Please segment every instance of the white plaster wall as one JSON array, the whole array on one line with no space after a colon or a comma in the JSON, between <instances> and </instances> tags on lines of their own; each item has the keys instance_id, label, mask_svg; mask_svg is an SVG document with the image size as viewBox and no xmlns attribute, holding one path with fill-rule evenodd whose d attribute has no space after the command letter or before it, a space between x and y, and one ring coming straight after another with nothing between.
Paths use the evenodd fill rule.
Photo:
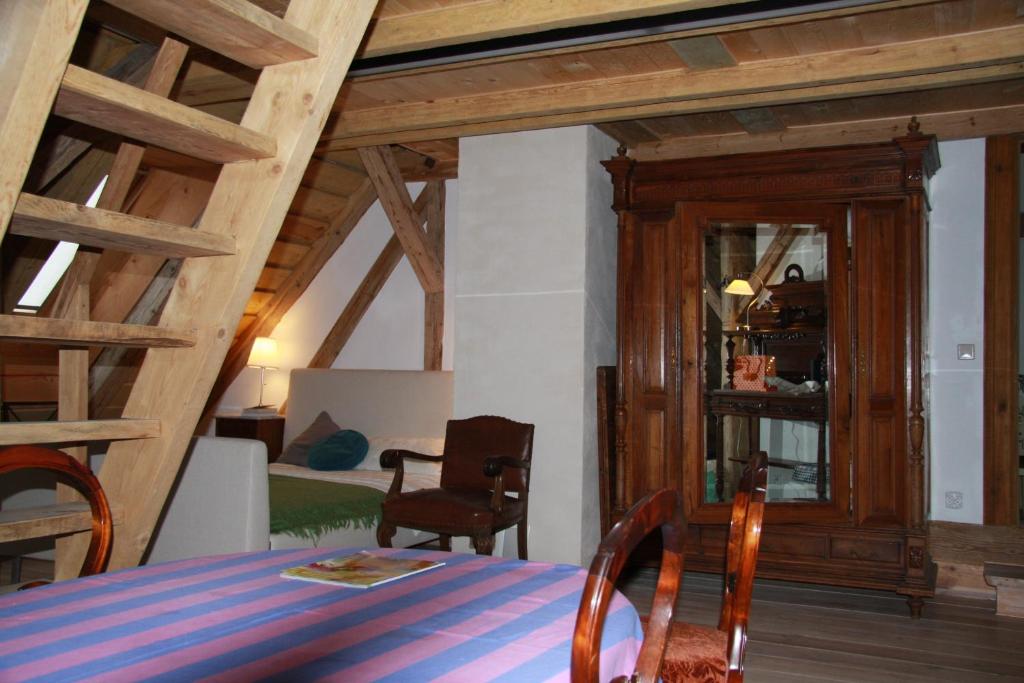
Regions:
<instances>
[{"instance_id":1,"label":"white plaster wall","mask_svg":"<svg viewBox=\"0 0 1024 683\"><path fill-rule=\"evenodd\" d=\"M588 503L584 503L584 400L586 367L603 347L595 340L591 355L585 352L588 219L588 144L591 139L586 127L464 138L460 151L461 192L456 290L455 414L459 417L491 413L535 424L534 465L531 477L529 551L531 559L573 563L586 562L582 528L597 521L595 487L587 482ZM588 528L585 543L592 545L594 532ZM595 265L595 279L608 270ZM584 505L593 521L584 520ZM594 243L597 253L607 250ZM594 292L594 300L607 298ZM593 306L604 311L605 302Z\"/></svg>"},{"instance_id":2,"label":"white plaster wall","mask_svg":"<svg viewBox=\"0 0 1024 683\"><path fill-rule=\"evenodd\" d=\"M281 361L279 370L268 371L264 397L266 403L281 405L287 396L288 374L292 368L305 368L394 231L377 201L270 335L278 341ZM423 369L423 292L407 259L403 258L368 310L332 367L354 369ZM230 413L255 404L259 390L259 369L245 368L225 393L218 406L218 412ZM451 370L454 339L454 271L450 266L445 270L445 327L442 367ZM458 207L458 182L450 179L446 184L446 264L455 264L456 222ZM414 199L423 187L423 183L412 183L407 186Z\"/></svg>"},{"instance_id":3,"label":"white plaster wall","mask_svg":"<svg viewBox=\"0 0 1024 683\"><path fill-rule=\"evenodd\" d=\"M610 176L599 163L615 155L616 142L595 128L589 126L587 130L586 193L586 242L584 330L583 450L581 490L581 558L585 564L590 561L600 541L600 514L599 501L596 386L596 366L616 364L616 326L617 218L611 207L613 200L613 189Z\"/></svg>"},{"instance_id":4,"label":"white plaster wall","mask_svg":"<svg viewBox=\"0 0 1024 683\"><path fill-rule=\"evenodd\" d=\"M983 470L982 437L983 379L982 375L984 236L984 139L943 142L939 146L942 166L933 179L930 190L932 205L929 250L929 356L931 485L931 519L980 524L983 520ZM976 359L971 361L957 360L957 343L975 344ZM946 491L963 493L963 505L960 509L946 508Z\"/></svg>"}]
</instances>

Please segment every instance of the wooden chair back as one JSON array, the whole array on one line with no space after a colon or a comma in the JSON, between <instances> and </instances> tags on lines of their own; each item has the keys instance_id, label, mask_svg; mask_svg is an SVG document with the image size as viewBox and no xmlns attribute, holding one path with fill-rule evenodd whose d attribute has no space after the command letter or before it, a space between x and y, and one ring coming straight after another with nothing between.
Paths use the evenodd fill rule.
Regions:
<instances>
[{"instance_id":1,"label":"wooden chair back","mask_svg":"<svg viewBox=\"0 0 1024 683\"><path fill-rule=\"evenodd\" d=\"M92 515L92 538L79 575L86 576L101 573L105 570L111 553L113 536L113 525L110 507L99 481L85 465L61 451L38 446L22 445L0 449L0 475L24 469L37 469L53 472L59 480L73 487L85 496L90 506Z\"/></svg>"},{"instance_id":2,"label":"wooden chair back","mask_svg":"<svg viewBox=\"0 0 1024 683\"><path fill-rule=\"evenodd\" d=\"M591 564L577 617L572 646L571 679L574 683L592 683L598 681L602 632L609 605L614 593L615 583L630 554L645 537L656 529L661 529L663 549L661 566L646 633L631 681L654 683L659 677L682 574L685 527L682 511L682 499L678 492L667 489L661 489L647 495L631 508L602 541Z\"/></svg>"},{"instance_id":3,"label":"wooden chair back","mask_svg":"<svg viewBox=\"0 0 1024 683\"><path fill-rule=\"evenodd\" d=\"M727 661L730 680L742 680L742 665L747 637L746 633L749 617L755 571L763 520L768 470L767 454L763 451L754 454L742 473L740 483L733 502L727 553L724 594L720 619L718 628L728 634Z\"/></svg>"},{"instance_id":4,"label":"wooden chair back","mask_svg":"<svg viewBox=\"0 0 1024 683\"><path fill-rule=\"evenodd\" d=\"M506 456L530 462L532 457L534 425L515 421L499 416L484 415L460 420L449 420L447 424L440 486L444 488L491 491L494 487L494 478L484 474L484 461L491 456ZM504 490L525 495L529 489L530 468L505 470L503 476Z\"/></svg>"}]
</instances>

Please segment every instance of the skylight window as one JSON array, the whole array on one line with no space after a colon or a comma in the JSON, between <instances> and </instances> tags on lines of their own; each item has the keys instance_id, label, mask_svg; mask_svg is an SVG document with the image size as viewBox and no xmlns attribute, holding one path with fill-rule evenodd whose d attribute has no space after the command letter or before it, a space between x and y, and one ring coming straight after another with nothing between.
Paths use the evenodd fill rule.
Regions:
<instances>
[{"instance_id":1,"label":"skylight window","mask_svg":"<svg viewBox=\"0 0 1024 683\"><path fill-rule=\"evenodd\" d=\"M18 303L12 310L17 313L37 313L65 273L72 262L79 245L71 242L60 241ZM88 207L95 208L107 180L108 176L104 176L86 203Z\"/></svg>"}]
</instances>

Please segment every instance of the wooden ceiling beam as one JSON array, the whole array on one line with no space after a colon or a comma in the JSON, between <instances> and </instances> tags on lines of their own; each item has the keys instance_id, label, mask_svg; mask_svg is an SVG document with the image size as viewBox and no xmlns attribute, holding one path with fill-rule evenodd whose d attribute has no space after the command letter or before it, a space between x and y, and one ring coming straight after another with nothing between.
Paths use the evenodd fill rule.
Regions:
<instances>
[{"instance_id":1,"label":"wooden ceiling beam","mask_svg":"<svg viewBox=\"0 0 1024 683\"><path fill-rule=\"evenodd\" d=\"M551 30L673 13L741 3L747 0L635 0L625 3L620 0L521 0L515 3L504 0L479 0L475 2L424 11L387 15L374 20L364 42L360 57L366 58Z\"/></svg>"},{"instance_id":2,"label":"wooden ceiling beam","mask_svg":"<svg viewBox=\"0 0 1024 683\"><path fill-rule=\"evenodd\" d=\"M752 135L743 133L683 138L636 146L630 154L638 160L650 160L724 155L737 153L773 151L812 147L885 142L906 133L910 117L903 115L891 117L858 121L846 121L827 124L791 127L779 132ZM1014 133L1024 130L1024 103L1005 106L949 112L924 113L917 116L922 130L943 140L981 137Z\"/></svg>"},{"instance_id":3,"label":"wooden ceiling beam","mask_svg":"<svg viewBox=\"0 0 1024 683\"><path fill-rule=\"evenodd\" d=\"M780 16L758 18L725 25L698 26L673 32L591 43L581 46L553 48L473 60L475 66L525 62L540 57L570 54L581 54L624 46L663 42L717 34L724 32L745 31L855 15L933 3L937 0L879 0L863 4L819 9ZM187 75L177 98L179 102L193 106L208 103L248 98L252 91L254 79L250 73L233 70L212 70L207 68L197 75ZM342 89L361 83L383 80L400 75L414 73L418 75L449 73L463 65L442 64L410 70L367 76L355 76ZM334 109L339 109L345 105L342 97Z\"/></svg>"},{"instance_id":4,"label":"wooden ceiling beam","mask_svg":"<svg viewBox=\"0 0 1024 683\"><path fill-rule=\"evenodd\" d=\"M422 228L422 222L419 218L391 150L387 145L368 148L360 148L359 153L368 174L376 189L382 205L424 291L429 293L442 291L444 283L443 269L434 250Z\"/></svg>"},{"instance_id":5,"label":"wooden ceiling beam","mask_svg":"<svg viewBox=\"0 0 1024 683\"><path fill-rule=\"evenodd\" d=\"M475 123L453 123L440 127L374 133L338 138L324 137L317 151L325 154L365 146L452 137L471 136L589 124L607 123L657 117L718 111L727 111L788 104L917 91L1014 79L1024 76L1024 60L1011 63L918 75L850 83L781 89L772 91L621 107Z\"/></svg>"},{"instance_id":6,"label":"wooden ceiling beam","mask_svg":"<svg viewBox=\"0 0 1024 683\"><path fill-rule=\"evenodd\" d=\"M736 97L734 109L748 107L749 98L760 94L770 97L781 90L798 99L800 90L830 86L836 87L839 98L862 94L871 86L855 85L887 79L904 79L904 86L912 87L916 81L935 84L937 73L1018 62L1024 59L1024 26L1014 25L973 32L860 48L743 63L736 66L695 72L684 68L639 75L608 78L470 96L406 102L398 105L343 111L323 139L430 129L434 138L438 129L491 121L672 103L680 105L660 111L659 115L679 113L694 107L683 103ZM591 123L594 115L578 117L575 123Z\"/></svg>"}]
</instances>

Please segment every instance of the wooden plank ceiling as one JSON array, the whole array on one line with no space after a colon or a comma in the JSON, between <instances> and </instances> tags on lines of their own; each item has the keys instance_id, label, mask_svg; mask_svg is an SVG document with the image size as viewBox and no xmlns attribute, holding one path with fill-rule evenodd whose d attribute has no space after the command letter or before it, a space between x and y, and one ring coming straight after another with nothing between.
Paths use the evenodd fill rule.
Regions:
<instances>
[{"instance_id":1,"label":"wooden plank ceiling","mask_svg":"<svg viewBox=\"0 0 1024 683\"><path fill-rule=\"evenodd\" d=\"M640 158L667 158L887 140L905 131L911 115L919 119L922 131L950 139L1024 131L1024 3L1020 0L895 0L828 3L742 3L719 0L570 1L555 3L527 0L382 0L253 294L236 336L240 345L269 332L376 195L364 171L358 149L391 144L406 181L456 177L459 137L560 126L595 124ZM49 127L49 157L36 159L37 194L80 203L112 157L110 140L76 125ZM170 99L237 123L252 91L257 71L193 46ZM151 282L170 262L104 256L93 280L93 319L146 322L160 307L145 297ZM132 50L160 44L162 33L104 3L93 3L87 18L97 39L90 47L79 46L72 62L99 72L121 68L120 80L132 80ZM162 204L170 191L184 197L207 192L217 167L150 147L133 198L135 215L147 215L145 203ZM4 313L53 245L39 238L12 237L4 242ZM87 141L71 170L54 173L53 166L75 141ZM103 310L105 288L132 278L141 283ZM256 4L282 16L288 0L257 0ZM183 205L179 223L197 220ZM162 179L147 190L145 177Z\"/></svg>"}]
</instances>

